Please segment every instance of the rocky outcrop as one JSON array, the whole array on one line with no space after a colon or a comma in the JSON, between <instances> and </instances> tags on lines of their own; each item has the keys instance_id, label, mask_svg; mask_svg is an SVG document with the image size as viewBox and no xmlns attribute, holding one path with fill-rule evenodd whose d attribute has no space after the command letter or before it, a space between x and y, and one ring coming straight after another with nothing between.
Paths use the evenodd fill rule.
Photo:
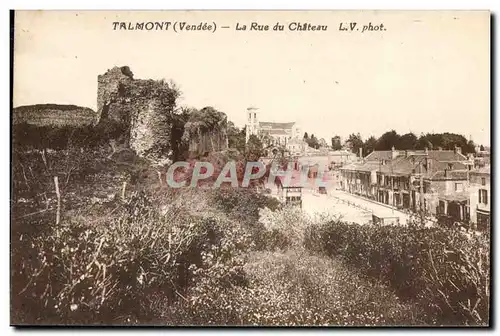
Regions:
<instances>
[{"instance_id":1,"label":"rocky outcrop","mask_svg":"<svg viewBox=\"0 0 500 336\"><path fill-rule=\"evenodd\" d=\"M131 70L127 67L116 67L98 76L98 90L97 99L99 124L110 123L118 126L122 131L122 135L119 140L121 144L134 150L140 156L155 159L171 155L171 139L172 117L178 95L178 90L166 81L144 80L134 79Z\"/></svg>"}]
</instances>

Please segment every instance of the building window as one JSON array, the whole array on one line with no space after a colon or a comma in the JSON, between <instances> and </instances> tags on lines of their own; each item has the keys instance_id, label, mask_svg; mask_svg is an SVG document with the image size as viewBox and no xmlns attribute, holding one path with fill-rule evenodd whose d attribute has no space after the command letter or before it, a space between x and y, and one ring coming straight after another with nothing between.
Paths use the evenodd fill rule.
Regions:
<instances>
[{"instance_id":1,"label":"building window","mask_svg":"<svg viewBox=\"0 0 500 336\"><path fill-rule=\"evenodd\" d=\"M248 117L249 123L251 120L251 112L250 114L249 112Z\"/></svg>"},{"instance_id":2,"label":"building window","mask_svg":"<svg viewBox=\"0 0 500 336\"><path fill-rule=\"evenodd\" d=\"M488 203L488 191L484 189L480 189L479 192L479 203L481 203L487 205Z\"/></svg>"},{"instance_id":3,"label":"building window","mask_svg":"<svg viewBox=\"0 0 500 336\"><path fill-rule=\"evenodd\" d=\"M463 191L463 184L461 183L455 183L455 190L456 192L460 192Z\"/></svg>"},{"instance_id":4,"label":"building window","mask_svg":"<svg viewBox=\"0 0 500 336\"><path fill-rule=\"evenodd\" d=\"M486 180L483 176L481 179L481 183L484 187L486 184Z\"/></svg>"},{"instance_id":5,"label":"building window","mask_svg":"<svg viewBox=\"0 0 500 336\"><path fill-rule=\"evenodd\" d=\"M256 119L256 113L254 113L254 119Z\"/></svg>"}]
</instances>

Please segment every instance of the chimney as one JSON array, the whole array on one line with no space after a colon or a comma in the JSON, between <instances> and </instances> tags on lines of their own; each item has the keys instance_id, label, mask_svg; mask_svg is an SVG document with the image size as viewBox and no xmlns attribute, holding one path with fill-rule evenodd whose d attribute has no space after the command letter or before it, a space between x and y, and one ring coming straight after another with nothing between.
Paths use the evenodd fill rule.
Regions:
<instances>
[{"instance_id":1,"label":"chimney","mask_svg":"<svg viewBox=\"0 0 500 336\"><path fill-rule=\"evenodd\" d=\"M399 153L396 151L394 146L392 146L391 151L391 158L394 159L398 156Z\"/></svg>"},{"instance_id":2,"label":"chimney","mask_svg":"<svg viewBox=\"0 0 500 336\"><path fill-rule=\"evenodd\" d=\"M359 149L359 157L362 158L363 158L363 150L361 146Z\"/></svg>"}]
</instances>

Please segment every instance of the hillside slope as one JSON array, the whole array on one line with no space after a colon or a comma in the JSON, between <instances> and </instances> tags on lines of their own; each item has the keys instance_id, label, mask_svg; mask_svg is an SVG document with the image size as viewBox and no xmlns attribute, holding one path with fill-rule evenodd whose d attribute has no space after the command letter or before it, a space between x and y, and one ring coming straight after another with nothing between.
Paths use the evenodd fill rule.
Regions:
<instances>
[{"instance_id":1,"label":"hillside slope","mask_svg":"<svg viewBox=\"0 0 500 336\"><path fill-rule=\"evenodd\" d=\"M82 126L92 124L97 121L97 116L96 112L89 108L73 105L49 104L38 104L34 105L19 106L13 109L13 124L19 124L24 122L30 124L40 126Z\"/></svg>"}]
</instances>

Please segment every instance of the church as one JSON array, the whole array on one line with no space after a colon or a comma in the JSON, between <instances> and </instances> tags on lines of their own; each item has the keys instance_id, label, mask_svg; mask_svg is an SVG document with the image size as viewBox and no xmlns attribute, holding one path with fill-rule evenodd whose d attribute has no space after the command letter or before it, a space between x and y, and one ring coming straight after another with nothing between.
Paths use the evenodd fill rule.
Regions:
<instances>
[{"instance_id":1,"label":"church","mask_svg":"<svg viewBox=\"0 0 500 336\"><path fill-rule=\"evenodd\" d=\"M301 139L300 129L295 122L274 122L260 121L259 109L255 107L247 107L246 124L246 143L251 135L255 135L262 139L267 135L270 139L270 143L266 143L263 145L277 145L287 147L287 144L293 139Z\"/></svg>"}]
</instances>

